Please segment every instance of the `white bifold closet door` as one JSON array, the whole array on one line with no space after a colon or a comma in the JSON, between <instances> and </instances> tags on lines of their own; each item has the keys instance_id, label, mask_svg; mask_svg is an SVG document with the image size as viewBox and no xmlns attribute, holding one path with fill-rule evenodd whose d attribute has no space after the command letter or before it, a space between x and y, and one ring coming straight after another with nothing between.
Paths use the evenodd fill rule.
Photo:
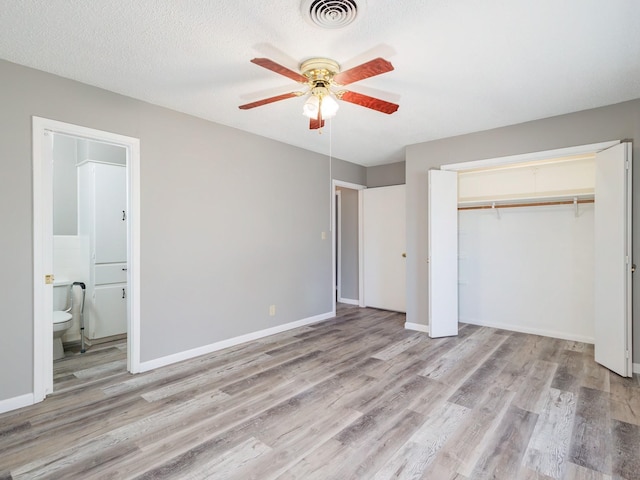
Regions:
<instances>
[{"instance_id":1,"label":"white bifold closet door","mask_svg":"<svg viewBox=\"0 0 640 480\"><path fill-rule=\"evenodd\" d=\"M428 176L428 270L429 336L433 338L438 337L458 335L458 213L457 209L458 195L457 173L455 171L429 170Z\"/></svg>"},{"instance_id":2,"label":"white bifold closet door","mask_svg":"<svg viewBox=\"0 0 640 480\"><path fill-rule=\"evenodd\" d=\"M371 188L363 190L363 221L364 305L371 307L402 312L406 312L406 261L404 256L406 251L406 190L405 185Z\"/></svg>"},{"instance_id":3,"label":"white bifold closet door","mask_svg":"<svg viewBox=\"0 0 640 480\"><path fill-rule=\"evenodd\" d=\"M594 219L595 225L595 282L594 286L595 324L595 361L622 376L632 376L631 294L631 221L631 143L622 143L596 154L595 201Z\"/></svg>"}]
</instances>

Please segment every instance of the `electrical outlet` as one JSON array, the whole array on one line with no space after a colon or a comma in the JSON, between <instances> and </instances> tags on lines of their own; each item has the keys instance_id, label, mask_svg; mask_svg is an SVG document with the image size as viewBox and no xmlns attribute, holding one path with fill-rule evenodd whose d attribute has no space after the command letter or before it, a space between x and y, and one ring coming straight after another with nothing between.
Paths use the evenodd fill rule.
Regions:
<instances>
[{"instance_id":1,"label":"electrical outlet","mask_svg":"<svg viewBox=\"0 0 640 480\"><path fill-rule=\"evenodd\" d=\"M276 305L270 305L269 310L269 316L275 316L276 312Z\"/></svg>"},{"instance_id":2,"label":"electrical outlet","mask_svg":"<svg viewBox=\"0 0 640 480\"><path fill-rule=\"evenodd\" d=\"M322 232L321 233L321 239L324 240L326 239L326 232L324 231Z\"/></svg>"}]
</instances>

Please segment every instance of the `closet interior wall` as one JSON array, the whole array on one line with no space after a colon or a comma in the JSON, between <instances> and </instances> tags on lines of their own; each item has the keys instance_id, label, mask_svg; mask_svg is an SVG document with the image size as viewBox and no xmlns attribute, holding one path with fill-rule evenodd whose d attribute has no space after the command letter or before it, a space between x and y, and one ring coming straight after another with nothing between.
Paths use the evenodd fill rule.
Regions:
<instances>
[{"instance_id":1,"label":"closet interior wall","mask_svg":"<svg viewBox=\"0 0 640 480\"><path fill-rule=\"evenodd\" d=\"M459 173L459 295L460 321L470 323L593 343L594 337L593 273L594 265L594 168L593 155L582 158L564 159Z\"/></svg>"}]
</instances>

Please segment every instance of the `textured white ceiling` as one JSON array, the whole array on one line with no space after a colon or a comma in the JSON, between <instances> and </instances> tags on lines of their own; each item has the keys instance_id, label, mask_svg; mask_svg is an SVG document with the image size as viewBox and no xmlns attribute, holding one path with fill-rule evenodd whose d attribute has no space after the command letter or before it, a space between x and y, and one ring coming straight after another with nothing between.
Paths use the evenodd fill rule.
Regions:
<instances>
[{"instance_id":1,"label":"textured white ceiling","mask_svg":"<svg viewBox=\"0 0 640 480\"><path fill-rule=\"evenodd\" d=\"M611 104L640 97L640 0L366 0L366 10L354 23L341 30L327 30L309 25L300 15L301 0L113 0L97 2L82 0L0 0L0 58L63 76L327 155L331 146L333 156L366 166L403 161L405 145ZM308 120L301 115L304 98L295 98L241 112L240 104L299 89L299 84L248 62L255 57L268 57L295 71L300 62L316 55L335 59L345 70L380 55L393 63L395 71L349 85L349 89L401 104L399 111L390 116L343 102L337 116L322 134L308 129Z\"/></svg>"}]
</instances>

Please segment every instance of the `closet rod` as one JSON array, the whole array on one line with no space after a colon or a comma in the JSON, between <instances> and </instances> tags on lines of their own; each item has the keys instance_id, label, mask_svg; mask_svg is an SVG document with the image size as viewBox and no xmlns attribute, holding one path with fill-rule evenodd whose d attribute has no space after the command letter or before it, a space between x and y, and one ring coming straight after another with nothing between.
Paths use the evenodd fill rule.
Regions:
<instances>
[{"instance_id":1,"label":"closet rod","mask_svg":"<svg viewBox=\"0 0 640 480\"><path fill-rule=\"evenodd\" d=\"M582 199L575 202L573 200L542 202L528 203L506 204L499 205L499 204L486 205L466 206L458 207L458 210L474 210L483 209L508 208L538 206L570 205L592 203L594 203L594 199Z\"/></svg>"}]
</instances>

